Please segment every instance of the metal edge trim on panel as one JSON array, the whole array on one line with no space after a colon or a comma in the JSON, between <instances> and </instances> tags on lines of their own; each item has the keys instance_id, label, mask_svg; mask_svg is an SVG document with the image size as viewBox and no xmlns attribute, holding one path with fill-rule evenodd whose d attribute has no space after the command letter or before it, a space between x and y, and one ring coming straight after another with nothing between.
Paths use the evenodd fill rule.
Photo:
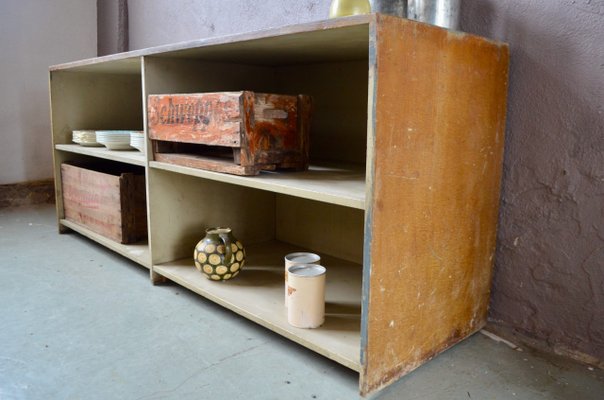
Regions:
<instances>
[{"instance_id":1,"label":"metal edge trim on panel","mask_svg":"<svg viewBox=\"0 0 604 400\"><path fill-rule=\"evenodd\" d=\"M364 230L363 265L361 311L361 337L360 356L361 368L359 386L363 395L364 378L366 375L366 352L368 340L369 305L370 280L371 272L371 250L372 238L374 177L375 167L374 163L376 106L377 80L377 57L376 53L377 39L377 25L380 21L377 15L370 21L369 32L368 92L367 152L366 167L365 223Z\"/></svg>"}]
</instances>

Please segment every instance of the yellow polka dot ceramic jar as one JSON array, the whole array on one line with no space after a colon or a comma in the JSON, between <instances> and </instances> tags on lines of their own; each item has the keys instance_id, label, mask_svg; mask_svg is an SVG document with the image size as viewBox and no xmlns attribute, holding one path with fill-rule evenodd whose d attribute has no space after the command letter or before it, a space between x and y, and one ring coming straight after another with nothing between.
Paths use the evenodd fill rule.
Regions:
<instances>
[{"instance_id":1,"label":"yellow polka dot ceramic jar","mask_svg":"<svg viewBox=\"0 0 604 400\"><path fill-rule=\"evenodd\" d=\"M245 263L245 251L241 242L234 237L230 228L217 227L206 229L206 235L196 246L194 252L194 260L196 268L205 275L208 279L216 281L222 281L231 279L238 275Z\"/></svg>"}]
</instances>

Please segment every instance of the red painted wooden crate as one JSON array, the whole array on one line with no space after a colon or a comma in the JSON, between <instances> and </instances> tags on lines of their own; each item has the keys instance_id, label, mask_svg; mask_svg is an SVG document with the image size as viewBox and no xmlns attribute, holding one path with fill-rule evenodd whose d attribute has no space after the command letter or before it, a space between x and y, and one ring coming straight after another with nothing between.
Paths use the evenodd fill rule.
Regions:
<instances>
[{"instance_id":1,"label":"red painted wooden crate","mask_svg":"<svg viewBox=\"0 0 604 400\"><path fill-rule=\"evenodd\" d=\"M242 91L210 93L150 95L148 99L148 133L152 142L154 160L197 168L240 175L256 175L261 170L288 169L303 170L308 168L308 155L311 102L310 97L305 95L293 96Z\"/></svg>"},{"instance_id":2,"label":"red painted wooden crate","mask_svg":"<svg viewBox=\"0 0 604 400\"><path fill-rule=\"evenodd\" d=\"M84 226L97 233L121 243L132 243L145 239L147 234L146 200L144 171L136 172L134 168L122 167L113 168L108 166L94 165L80 166L62 163L61 171L64 215L66 219Z\"/></svg>"}]
</instances>

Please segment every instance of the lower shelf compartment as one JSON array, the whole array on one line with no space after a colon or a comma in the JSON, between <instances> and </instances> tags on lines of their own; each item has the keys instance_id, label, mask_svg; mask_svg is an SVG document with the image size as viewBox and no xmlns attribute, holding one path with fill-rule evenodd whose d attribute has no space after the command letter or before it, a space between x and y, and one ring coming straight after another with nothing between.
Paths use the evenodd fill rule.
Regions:
<instances>
[{"instance_id":1,"label":"lower shelf compartment","mask_svg":"<svg viewBox=\"0 0 604 400\"><path fill-rule=\"evenodd\" d=\"M142 242L131 244L122 244L114 241L106 237L94 232L87 228L81 225L66 219L61 219L60 221L61 225L69 228L89 238L118 253L147 268L150 268L151 263L148 242Z\"/></svg>"},{"instance_id":2,"label":"lower shelf compartment","mask_svg":"<svg viewBox=\"0 0 604 400\"><path fill-rule=\"evenodd\" d=\"M316 329L302 329L291 326L287 321L287 310L284 304L284 255L297 251L306 251L299 247L276 241L246 246L247 257L244 269L235 279L224 282L216 282L206 279L194 266L192 257L154 266L153 271L283 336L360 373L361 284L362 274L361 265L321 254L323 264L327 269L326 302L326 315L324 325Z\"/></svg>"}]
</instances>

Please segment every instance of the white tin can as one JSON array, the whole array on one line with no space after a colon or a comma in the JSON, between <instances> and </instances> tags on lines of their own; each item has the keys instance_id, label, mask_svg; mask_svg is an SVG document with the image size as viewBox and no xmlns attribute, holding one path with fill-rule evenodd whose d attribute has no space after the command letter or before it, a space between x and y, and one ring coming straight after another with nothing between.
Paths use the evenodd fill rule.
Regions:
<instances>
[{"instance_id":1,"label":"white tin can","mask_svg":"<svg viewBox=\"0 0 604 400\"><path fill-rule=\"evenodd\" d=\"M325 292L326 270L323 266L315 264L303 264L292 266L288 269L288 311L287 315L289 324L295 327L302 328L316 328L320 326L324 323L325 315Z\"/></svg>"},{"instance_id":2,"label":"white tin can","mask_svg":"<svg viewBox=\"0 0 604 400\"><path fill-rule=\"evenodd\" d=\"M287 271L291 266L303 264L320 264L321 259L320 256L314 253L306 252L294 252L296 253L291 253L285 256L285 263L284 280L285 294L284 296L285 306L288 307L288 290L287 292L288 275Z\"/></svg>"}]
</instances>

